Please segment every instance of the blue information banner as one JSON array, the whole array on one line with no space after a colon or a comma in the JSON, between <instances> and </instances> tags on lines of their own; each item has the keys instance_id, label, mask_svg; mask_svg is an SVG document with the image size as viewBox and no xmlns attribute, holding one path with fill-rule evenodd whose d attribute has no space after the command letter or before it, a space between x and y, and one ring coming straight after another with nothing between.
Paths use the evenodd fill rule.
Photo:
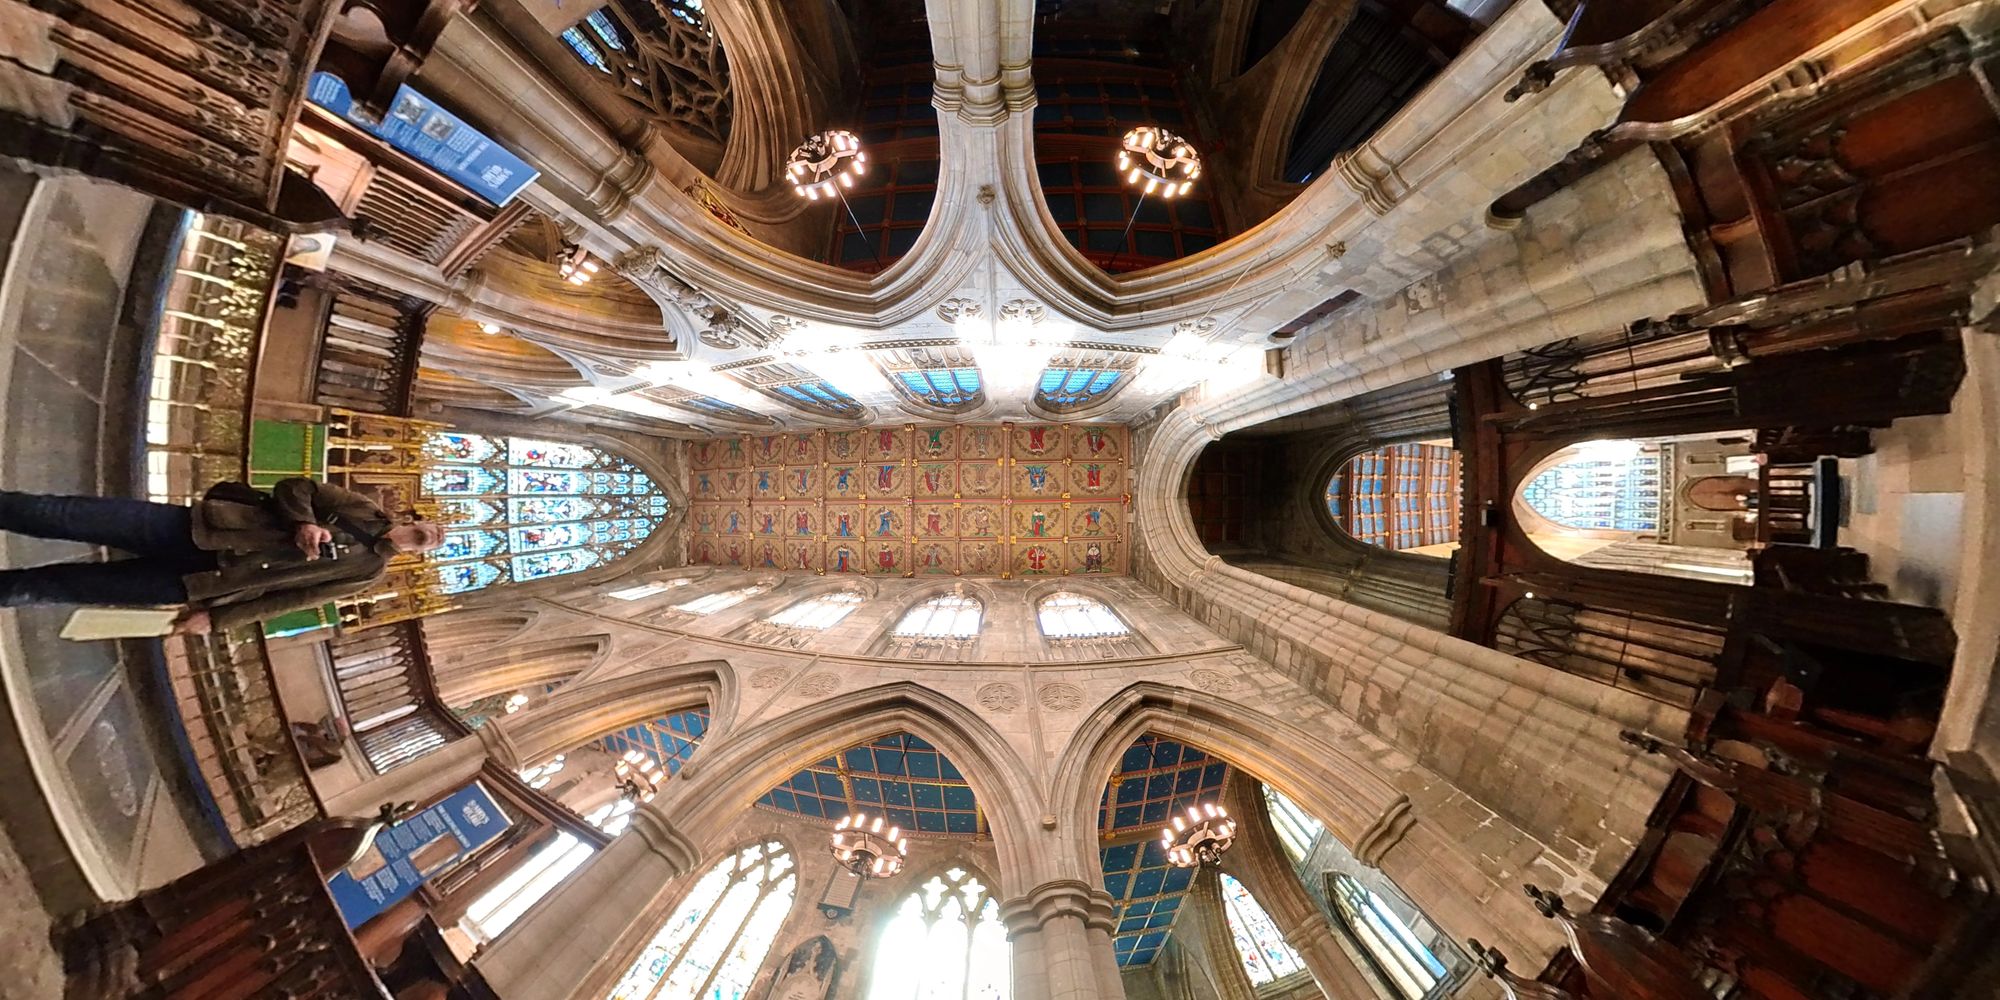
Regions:
<instances>
[{"instance_id":1,"label":"blue information banner","mask_svg":"<svg viewBox=\"0 0 2000 1000\"><path fill-rule=\"evenodd\" d=\"M385 117L377 124L355 114L355 103L345 81L323 70L312 75L308 95L310 101L423 163L495 205L504 205L539 175L530 165L408 86L401 86Z\"/></svg>"},{"instance_id":2,"label":"blue information banner","mask_svg":"<svg viewBox=\"0 0 2000 1000\"><path fill-rule=\"evenodd\" d=\"M489 792L477 781L438 803L380 831L369 849L357 860L328 880L329 891L350 929L357 928L415 891L423 882L462 857L496 839L511 823Z\"/></svg>"}]
</instances>

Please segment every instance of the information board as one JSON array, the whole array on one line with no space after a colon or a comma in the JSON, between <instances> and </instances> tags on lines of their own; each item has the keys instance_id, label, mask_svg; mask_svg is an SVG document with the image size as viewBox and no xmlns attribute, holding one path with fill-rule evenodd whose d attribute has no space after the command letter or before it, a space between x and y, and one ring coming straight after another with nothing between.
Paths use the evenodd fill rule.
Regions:
<instances>
[{"instance_id":1,"label":"information board","mask_svg":"<svg viewBox=\"0 0 2000 1000\"><path fill-rule=\"evenodd\" d=\"M450 866L452 862L495 840L511 823L491 794L478 781L380 832L363 856L328 879L329 891L350 929L357 928L415 891L424 881Z\"/></svg>"},{"instance_id":2,"label":"information board","mask_svg":"<svg viewBox=\"0 0 2000 1000\"><path fill-rule=\"evenodd\" d=\"M348 85L338 77L323 71L313 73L308 94L310 101L423 163L493 204L503 206L538 176L538 172L521 159L407 85L401 86L383 119L377 124L358 115Z\"/></svg>"}]
</instances>

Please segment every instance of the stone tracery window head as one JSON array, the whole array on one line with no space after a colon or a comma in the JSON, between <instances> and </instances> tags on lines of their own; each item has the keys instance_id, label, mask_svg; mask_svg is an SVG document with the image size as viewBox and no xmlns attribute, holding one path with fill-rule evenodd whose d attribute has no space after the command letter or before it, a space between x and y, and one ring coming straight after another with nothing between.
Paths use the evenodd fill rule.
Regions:
<instances>
[{"instance_id":1,"label":"stone tracery window head","mask_svg":"<svg viewBox=\"0 0 2000 1000\"><path fill-rule=\"evenodd\" d=\"M1522 488L1521 499L1531 511L1557 528L1580 532L1615 532L1655 535L1661 527L1664 478L1660 450L1632 440L1590 442L1572 449L1572 456L1542 471Z\"/></svg>"},{"instance_id":2,"label":"stone tracery window head","mask_svg":"<svg viewBox=\"0 0 2000 1000\"><path fill-rule=\"evenodd\" d=\"M813 638L842 621L867 600L859 590L843 589L812 596L796 602L748 626L742 636L749 641L795 648L802 647Z\"/></svg>"},{"instance_id":3,"label":"stone tracery window head","mask_svg":"<svg viewBox=\"0 0 2000 1000\"><path fill-rule=\"evenodd\" d=\"M1052 413L1069 413L1090 408L1107 401L1128 385L1137 366L1135 356L1103 351L1062 352L1051 359L1038 380L1034 399L1037 406Z\"/></svg>"},{"instance_id":4,"label":"stone tracery window head","mask_svg":"<svg viewBox=\"0 0 2000 1000\"><path fill-rule=\"evenodd\" d=\"M1260 985L1306 971L1302 958L1288 943L1274 922L1245 886L1227 873L1218 872L1227 925L1251 983Z\"/></svg>"},{"instance_id":5,"label":"stone tracery window head","mask_svg":"<svg viewBox=\"0 0 2000 1000\"><path fill-rule=\"evenodd\" d=\"M562 33L561 38L580 62L600 73L607 84L656 120L710 142L726 142L732 119L730 71L724 49L706 15L703 0L615 0Z\"/></svg>"},{"instance_id":6,"label":"stone tracery window head","mask_svg":"<svg viewBox=\"0 0 2000 1000\"><path fill-rule=\"evenodd\" d=\"M729 374L740 378L754 387L792 407L814 415L843 419L854 419L866 415L866 409L848 393L834 385L827 379L796 365L783 362L773 362L730 370Z\"/></svg>"},{"instance_id":7,"label":"stone tracery window head","mask_svg":"<svg viewBox=\"0 0 2000 1000\"><path fill-rule=\"evenodd\" d=\"M953 413L962 413L976 408L986 401L981 371L971 353L956 347L921 347L896 349L878 353L877 361L893 387L907 399L929 409Z\"/></svg>"},{"instance_id":8,"label":"stone tracery window head","mask_svg":"<svg viewBox=\"0 0 2000 1000\"><path fill-rule=\"evenodd\" d=\"M1361 452L1342 462L1325 489L1324 501L1329 515L1342 531L1367 545L1445 558L1458 543L1460 512L1460 457L1448 441L1392 445Z\"/></svg>"},{"instance_id":9,"label":"stone tracery window head","mask_svg":"<svg viewBox=\"0 0 2000 1000\"><path fill-rule=\"evenodd\" d=\"M867 1000L1006 1000L1011 994L1011 950L993 893L976 875L956 866L927 879L902 899L878 940L872 955L872 978Z\"/></svg>"},{"instance_id":10,"label":"stone tracery window head","mask_svg":"<svg viewBox=\"0 0 2000 1000\"><path fill-rule=\"evenodd\" d=\"M637 465L601 449L579 443L445 431L432 434L424 446L423 500L434 503L447 527L444 544L427 556L436 566L436 581L443 594L459 594L503 583L518 583L576 572L606 564L637 548L664 522L670 509L667 497Z\"/></svg>"},{"instance_id":11,"label":"stone tracery window head","mask_svg":"<svg viewBox=\"0 0 2000 1000\"><path fill-rule=\"evenodd\" d=\"M979 598L956 589L932 596L909 608L889 631L883 654L914 659L936 659L963 655L976 645L982 630L984 606Z\"/></svg>"},{"instance_id":12,"label":"stone tracery window head","mask_svg":"<svg viewBox=\"0 0 2000 1000\"><path fill-rule=\"evenodd\" d=\"M609 994L606 1000L679 1000L690 997L737 999L746 995L794 901L798 881L791 851L778 841L748 845L711 868L693 887Z\"/></svg>"},{"instance_id":13,"label":"stone tracery window head","mask_svg":"<svg viewBox=\"0 0 2000 1000\"><path fill-rule=\"evenodd\" d=\"M1264 786L1262 792L1272 826L1291 861L1296 865L1310 856L1319 838L1325 831L1324 825L1291 800L1268 786Z\"/></svg>"},{"instance_id":14,"label":"stone tracery window head","mask_svg":"<svg viewBox=\"0 0 2000 1000\"><path fill-rule=\"evenodd\" d=\"M1424 1000L1444 992L1436 988L1453 977L1452 972L1424 940L1434 938L1425 919L1417 915L1425 929L1413 928L1392 904L1346 873L1329 873L1326 886L1341 928L1353 937L1380 974L1391 985L1400 1000ZM1454 965L1463 965L1454 955Z\"/></svg>"},{"instance_id":15,"label":"stone tracery window head","mask_svg":"<svg viewBox=\"0 0 2000 1000\"><path fill-rule=\"evenodd\" d=\"M1116 658L1143 655L1146 650L1131 629L1109 606L1094 598L1070 591L1058 591L1041 598L1036 604L1036 615L1040 633L1051 652L1059 658Z\"/></svg>"}]
</instances>

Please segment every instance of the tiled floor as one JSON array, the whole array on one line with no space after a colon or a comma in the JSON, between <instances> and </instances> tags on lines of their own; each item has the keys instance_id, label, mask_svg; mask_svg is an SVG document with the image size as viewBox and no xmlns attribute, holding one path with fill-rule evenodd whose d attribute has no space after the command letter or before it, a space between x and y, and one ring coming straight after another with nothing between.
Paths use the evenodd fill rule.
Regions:
<instances>
[{"instance_id":1,"label":"tiled floor","mask_svg":"<svg viewBox=\"0 0 2000 1000\"><path fill-rule=\"evenodd\" d=\"M142 390L139 361L152 311L151 294L170 252L179 213L156 211L153 201L127 191L75 178L37 182L0 171L0 247L8 266L0 296L0 488L59 493L128 494L132 491L137 402ZM207 828L195 811L165 720L175 715L152 693L153 671L144 644L71 643L57 637L68 608L0 611L0 665L14 713L0 722L0 758L27 768L0 796L0 817L46 906L57 912L88 902L87 895L124 897L201 865ZM0 535L0 563L13 567L105 556L80 544Z\"/></svg>"}]
</instances>

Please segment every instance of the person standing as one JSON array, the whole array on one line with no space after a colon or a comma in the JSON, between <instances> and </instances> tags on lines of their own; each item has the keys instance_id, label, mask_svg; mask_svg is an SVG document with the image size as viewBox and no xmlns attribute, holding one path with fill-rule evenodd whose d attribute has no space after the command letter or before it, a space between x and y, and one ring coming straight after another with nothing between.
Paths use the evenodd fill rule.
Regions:
<instances>
[{"instance_id":1,"label":"person standing","mask_svg":"<svg viewBox=\"0 0 2000 1000\"><path fill-rule=\"evenodd\" d=\"M440 526L420 520L398 523L365 495L300 476L277 482L268 493L239 482L218 482L192 507L121 498L62 496L0 491L0 531L101 545L133 554L132 560L64 563L0 571L0 608L58 604L101 606L186 606L174 626L175 634L198 634L250 624L358 594L381 580L395 554L429 552L443 542Z\"/></svg>"}]
</instances>

